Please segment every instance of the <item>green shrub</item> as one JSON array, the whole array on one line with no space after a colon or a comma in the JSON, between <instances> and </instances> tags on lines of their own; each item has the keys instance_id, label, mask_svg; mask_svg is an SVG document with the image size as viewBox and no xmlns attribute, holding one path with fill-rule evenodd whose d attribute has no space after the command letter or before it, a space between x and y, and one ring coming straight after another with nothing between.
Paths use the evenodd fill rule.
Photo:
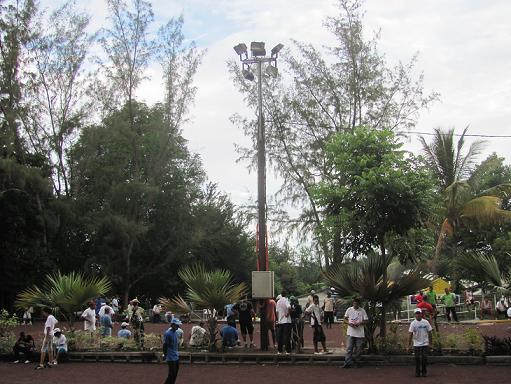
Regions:
<instances>
[{"instance_id":1,"label":"green shrub","mask_svg":"<svg viewBox=\"0 0 511 384\"><path fill-rule=\"evenodd\" d=\"M471 350L482 350L483 344L483 340L479 332L475 329L471 328L467 328L463 333L463 337L467 347Z\"/></svg>"},{"instance_id":2,"label":"green shrub","mask_svg":"<svg viewBox=\"0 0 511 384\"><path fill-rule=\"evenodd\" d=\"M448 348L450 348L454 350L458 349L459 343L459 336L456 334L449 334L445 339L445 343Z\"/></svg>"},{"instance_id":3,"label":"green shrub","mask_svg":"<svg viewBox=\"0 0 511 384\"><path fill-rule=\"evenodd\" d=\"M9 336L10 334L19 323L19 321L17 317L14 313L10 316L8 311L4 309L3 308L0 312L0 337Z\"/></svg>"}]
</instances>

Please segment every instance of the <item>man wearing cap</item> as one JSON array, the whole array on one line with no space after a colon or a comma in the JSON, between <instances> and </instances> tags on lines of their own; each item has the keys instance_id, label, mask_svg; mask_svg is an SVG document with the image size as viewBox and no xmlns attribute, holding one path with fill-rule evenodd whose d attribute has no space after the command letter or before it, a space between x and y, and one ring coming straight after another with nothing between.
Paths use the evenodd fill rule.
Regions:
<instances>
[{"instance_id":1,"label":"man wearing cap","mask_svg":"<svg viewBox=\"0 0 511 384\"><path fill-rule=\"evenodd\" d=\"M357 364L357 361L361 353L365 337L364 327L368 320L368 317L366 311L360 307L360 300L355 298L352 303L352 307L350 307L346 310L344 318L348 325L347 330L347 338L345 361L343 368L350 368Z\"/></svg>"},{"instance_id":2,"label":"man wearing cap","mask_svg":"<svg viewBox=\"0 0 511 384\"><path fill-rule=\"evenodd\" d=\"M124 338L127 339L131 338L132 334L130 330L126 328L130 325L126 322L122 322L121 324L121 328L118 332L117 336L120 338Z\"/></svg>"},{"instance_id":3,"label":"man wearing cap","mask_svg":"<svg viewBox=\"0 0 511 384\"><path fill-rule=\"evenodd\" d=\"M412 321L409 328L409 345L412 346L412 340L413 344L416 367L416 377L427 376L427 357L429 349L429 346L432 342L432 328L429 322L423 318L422 310L419 308L415 308L415 320Z\"/></svg>"},{"instance_id":4,"label":"man wearing cap","mask_svg":"<svg viewBox=\"0 0 511 384\"><path fill-rule=\"evenodd\" d=\"M180 320L174 317L171 322L170 328L165 332L164 337L163 350L163 354L168 366L168 375L165 384L174 384L176 380L178 374L179 368L179 359L178 344L178 340L176 332L181 324Z\"/></svg>"},{"instance_id":5,"label":"man wearing cap","mask_svg":"<svg viewBox=\"0 0 511 384\"><path fill-rule=\"evenodd\" d=\"M144 317L144 312L143 308L139 307L139 300L136 298L131 301L131 308L128 309L128 314L127 318L133 329L134 339L138 346L142 348L144 343L144 325L143 321Z\"/></svg>"},{"instance_id":6,"label":"man wearing cap","mask_svg":"<svg viewBox=\"0 0 511 384\"><path fill-rule=\"evenodd\" d=\"M53 343L55 347L56 353L55 360L54 358L53 364L56 365L58 364L58 360L61 355L66 354L67 354L68 350L67 341L66 337L59 328L55 328L54 331Z\"/></svg>"}]
</instances>

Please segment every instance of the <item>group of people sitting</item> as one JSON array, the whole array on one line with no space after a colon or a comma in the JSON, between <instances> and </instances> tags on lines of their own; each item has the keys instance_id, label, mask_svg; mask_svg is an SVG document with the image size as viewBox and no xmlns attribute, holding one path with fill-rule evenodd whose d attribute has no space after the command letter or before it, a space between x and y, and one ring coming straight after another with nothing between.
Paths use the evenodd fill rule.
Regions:
<instances>
[{"instance_id":1,"label":"group of people sitting","mask_svg":"<svg viewBox=\"0 0 511 384\"><path fill-rule=\"evenodd\" d=\"M15 364L22 362L23 360L25 364L30 363L36 350L35 340L32 336L21 331L18 339L13 347L14 361ZM51 340L51 347L55 352L53 355L53 360L48 362L48 366L57 365L60 358L66 355L68 351L67 339L63 332L58 328L53 328L53 336Z\"/></svg>"}]
</instances>

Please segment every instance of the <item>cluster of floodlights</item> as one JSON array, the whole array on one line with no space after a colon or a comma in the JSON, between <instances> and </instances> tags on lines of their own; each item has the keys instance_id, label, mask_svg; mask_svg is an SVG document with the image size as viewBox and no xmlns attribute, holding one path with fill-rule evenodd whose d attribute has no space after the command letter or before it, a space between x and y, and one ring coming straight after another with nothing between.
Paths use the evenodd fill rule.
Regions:
<instances>
[{"instance_id":1,"label":"cluster of floodlights","mask_svg":"<svg viewBox=\"0 0 511 384\"><path fill-rule=\"evenodd\" d=\"M242 74L245 79L252 81L256 78L250 69L250 64L261 62L267 62L269 63L266 69L266 73L271 76L275 76L278 74L277 63L278 52L283 48L283 44L276 45L271 51L271 57L266 57L265 42L251 42L250 46L251 58L249 58L246 43L240 43L234 47L235 52L240 56L240 60L242 63Z\"/></svg>"}]
</instances>

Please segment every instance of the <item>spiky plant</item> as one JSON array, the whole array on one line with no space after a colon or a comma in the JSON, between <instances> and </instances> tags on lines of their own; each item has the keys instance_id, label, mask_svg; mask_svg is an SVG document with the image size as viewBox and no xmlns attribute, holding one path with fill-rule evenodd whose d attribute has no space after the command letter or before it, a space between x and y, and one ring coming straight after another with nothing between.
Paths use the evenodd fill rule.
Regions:
<instances>
[{"instance_id":1,"label":"spiky plant","mask_svg":"<svg viewBox=\"0 0 511 384\"><path fill-rule=\"evenodd\" d=\"M215 347L216 332L216 320L212 313L222 310L227 304L239 301L247 292L247 287L244 282L236 283L229 271L219 269L211 270L207 270L203 264L198 263L181 269L178 274L187 287L184 296L178 295L172 299L161 297L160 302L165 309L180 312L188 313L192 311L187 302L191 302L197 307L209 310L210 316L208 322L210 337L210 348L212 351Z\"/></svg>"},{"instance_id":2,"label":"spiky plant","mask_svg":"<svg viewBox=\"0 0 511 384\"><path fill-rule=\"evenodd\" d=\"M87 302L100 295L104 295L111 290L111 283L107 277L90 276L77 272L72 272L68 274L63 274L59 272L52 275L47 275L46 279L41 288L35 285L19 293L16 300L15 305L18 309L25 309L30 307L39 308L49 307L55 314L60 315L67 321L70 328L73 328L74 318L74 314L83 309Z\"/></svg>"},{"instance_id":3,"label":"spiky plant","mask_svg":"<svg viewBox=\"0 0 511 384\"><path fill-rule=\"evenodd\" d=\"M334 287L339 294L344 297L358 297L365 303L368 310L369 322L367 327L368 333L367 337L369 344L370 350L374 351L374 334L380 319L379 306L389 307L407 295L412 294L429 285L431 280L426 277L421 266L408 267L396 262L385 262L380 255L373 253L365 258L351 262L334 264L328 270L324 272L324 276L330 286ZM386 268L388 284L384 283L383 275Z\"/></svg>"}]
</instances>

